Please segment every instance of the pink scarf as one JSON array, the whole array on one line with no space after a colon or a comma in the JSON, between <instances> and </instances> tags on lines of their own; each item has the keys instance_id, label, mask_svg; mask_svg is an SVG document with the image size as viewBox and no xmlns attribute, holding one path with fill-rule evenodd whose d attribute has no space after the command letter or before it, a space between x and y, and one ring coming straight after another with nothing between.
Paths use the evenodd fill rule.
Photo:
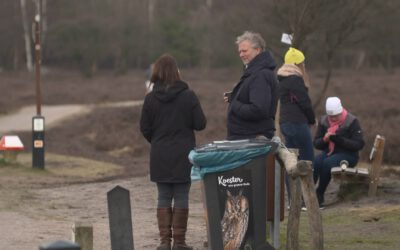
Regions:
<instances>
[{"instance_id":1,"label":"pink scarf","mask_svg":"<svg viewBox=\"0 0 400 250\"><path fill-rule=\"evenodd\" d=\"M338 120L336 121L332 121L330 117L328 115L328 122L329 124L328 133L335 135L337 130L341 124L343 124L348 114L347 109L346 111L343 107L343 110ZM328 155L332 154L333 150L334 152L335 143L329 140L329 150Z\"/></svg>"}]
</instances>

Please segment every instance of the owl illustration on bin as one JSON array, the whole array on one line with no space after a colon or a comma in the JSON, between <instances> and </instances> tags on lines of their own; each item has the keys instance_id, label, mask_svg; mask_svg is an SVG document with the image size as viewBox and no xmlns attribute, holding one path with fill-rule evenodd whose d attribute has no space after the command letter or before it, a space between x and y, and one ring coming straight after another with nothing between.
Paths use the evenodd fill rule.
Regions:
<instances>
[{"instance_id":1,"label":"owl illustration on bin","mask_svg":"<svg viewBox=\"0 0 400 250\"><path fill-rule=\"evenodd\" d=\"M243 194L243 190L240 190L237 195L232 195L228 189L227 192L227 197L225 205L225 209L221 224L223 240L224 250L239 250L245 235L248 227L249 215L249 205L248 200Z\"/></svg>"}]
</instances>

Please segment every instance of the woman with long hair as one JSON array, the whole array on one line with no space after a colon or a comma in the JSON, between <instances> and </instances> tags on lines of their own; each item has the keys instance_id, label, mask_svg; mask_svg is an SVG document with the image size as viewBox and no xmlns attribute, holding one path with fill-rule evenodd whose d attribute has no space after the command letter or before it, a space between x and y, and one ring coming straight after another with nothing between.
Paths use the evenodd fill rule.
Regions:
<instances>
[{"instance_id":1,"label":"woman with long hair","mask_svg":"<svg viewBox=\"0 0 400 250\"><path fill-rule=\"evenodd\" d=\"M314 112L312 107L312 103L308 93L308 90L310 86L308 75L305 68L305 56L300 50L293 48L289 48L285 55L285 63L280 67L278 71L280 108L280 116L279 120L281 132L284 135L286 148L297 148L299 151L299 159L303 160L314 161L314 151L310 126L314 125L316 121ZM289 200L290 198L290 191L287 187ZM288 178L286 175L286 182L288 188ZM302 208L305 208L304 203Z\"/></svg>"},{"instance_id":2,"label":"woman with long hair","mask_svg":"<svg viewBox=\"0 0 400 250\"><path fill-rule=\"evenodd\" d=\"M157 250L171 250L171 238L173 238L172 250L193 249L186 245L185 239L189 209L189 192L191 184L190 173L191 165L188 159L188 153L196 146L194 130L203 130L206 125L206 120L197 96L181 78L176 61L172 56L167 54L162 56L155 62L151 80L154 84L153 90L145 96L140 123L140 128L143 135L151 145L150 160L150 180L156 183L158 192L157 217L161 243Z\"/></svg>"}]
</instances>

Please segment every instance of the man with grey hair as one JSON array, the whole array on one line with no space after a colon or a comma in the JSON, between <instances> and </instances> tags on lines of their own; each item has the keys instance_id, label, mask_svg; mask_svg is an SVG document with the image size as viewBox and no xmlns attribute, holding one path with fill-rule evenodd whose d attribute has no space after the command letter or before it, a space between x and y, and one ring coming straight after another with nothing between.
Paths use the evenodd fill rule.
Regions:
<instances>
[{"instance_id":1,"label":"man with grey hair","mask_svg":"<svg viewBox=\"0 0 400 250\"><path fill-rule=\"evenodd\" d=\"M273 71L276 66L275 62L269 52L265 49L266 43L260 34L249 31L245 31L241 36L237 37L236 43L238 47L239 56L244 64L244 72L242 76L231 92L225 92L224 100L229 103L227 123L228 136L226 137L230 140L256 138L254 137L264 136L271 139L274 135L275 127L274 121L278 99L277 88L277 79Z\"/></svg>"}]
</instances>

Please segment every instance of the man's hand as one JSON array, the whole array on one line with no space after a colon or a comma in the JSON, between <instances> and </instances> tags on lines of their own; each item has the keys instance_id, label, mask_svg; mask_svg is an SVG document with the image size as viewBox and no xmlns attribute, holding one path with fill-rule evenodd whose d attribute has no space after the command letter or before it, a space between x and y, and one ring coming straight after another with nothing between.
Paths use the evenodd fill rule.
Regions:
<instances>
[{"instance_id":1,"label":"man's hand","mask_svg":"<svg viewBox=\"0 0 400 250\"><path fill-rule=\"evenodd\" d=\"M233 92L224 92L223 94L223 98L225 102L230 102L231 93Z\"/></svg>"}]
</instances>

